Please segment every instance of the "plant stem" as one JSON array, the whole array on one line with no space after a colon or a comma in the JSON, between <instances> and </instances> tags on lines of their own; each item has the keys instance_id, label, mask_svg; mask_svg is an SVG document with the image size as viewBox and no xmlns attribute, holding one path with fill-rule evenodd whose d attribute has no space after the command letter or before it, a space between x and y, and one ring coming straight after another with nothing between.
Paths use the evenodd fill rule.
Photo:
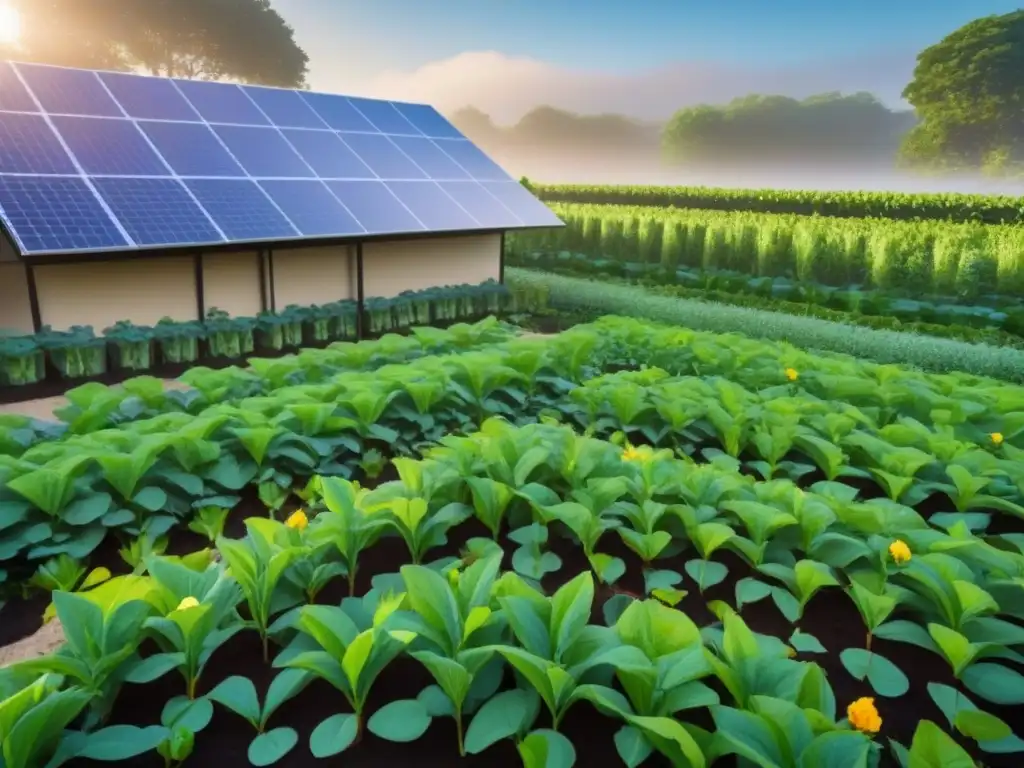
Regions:
<instances>
[{"instance_id":1,"label":"plant stem","mask_svg":"<svg viewBox=\"0 0 1024 768\"><path fill-rule=\"evenodd\" d=\"M348 582L349 596L354 598L355 594L357 569L357 568L354 564L349 572L348 577Z\"/></svg>"},{"instance_id":2,"label":"plant stem","mask_svg":"<svg viewBox=\"0 0 1024 768\"><path fill-rule=\"evenodd\" d=\"M866 650L870 651L872 642L872 633L869 631L866 636Z\"/></svg>"},{"instance_id":3,"label":"plant stem","mask_svg":"<svg viewBox=\"0 0 1024 768\"><path fill-rule=\"evenodd\" d=\"M457 708L455 711L455 719L457 731L458 748L460 757L465 757L463 725L461 714L461 710Z\"/></svg>"},{"instance_id":4,"label":"plant stem","mask_svg":"<svg viewBox=\"0 0 1024 768\"><path fill-rule=\"evenodd\" d=\"M269 651L268 638L267 634L265 630L260 630L261 637L263 657L263 662L269 662Z\"/></svg>"}]
</instances>

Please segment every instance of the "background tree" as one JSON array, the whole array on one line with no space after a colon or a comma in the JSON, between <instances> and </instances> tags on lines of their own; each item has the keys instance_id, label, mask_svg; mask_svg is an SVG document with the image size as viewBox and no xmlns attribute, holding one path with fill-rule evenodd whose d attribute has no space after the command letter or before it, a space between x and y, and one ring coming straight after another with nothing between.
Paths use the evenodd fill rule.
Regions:
<instances>
[{"instance_id":1,"label":"background tree","mask_svg":"<svg viewBox=\"0 0 1024 768\"><path fill-rule=\"evenodd\" d=\"M779 95L754 95L738 98L723 106L700 105L679 110L667 123L662 135L662 146L665 158L670 164L692 167L755 167L808 166L835 167L872 165L892 166L901 137L914 122L913 114L889 110L870 93L849 94L827 93L801 100Z\"/></svg>"},{"instance_id":2,"label":"background tree","mask_svg":"<svg viewBox=\"0 0 1024 768\"><path fill-rule=\"evenodd\" d=\"M115 69L140 68L153 74L202 79L225 79L287 87L304 87L309 58L294 40L294 31L272 7L269 0L14 0L13 4L21 14L23 32L16 58L63 65Z\"/></svg>"},{"instance_id":3,"label":"background tree","mask_svg":"<svg viewBox=\"0 0 1024 768\"><path fill-rule=\"evenodd\" d=\"M900 152L900 161L906 165L938 169L983 169L990 172L1018 172L1024 164L1024 10L1003 15L986 17L970 22L919 54L912 81L902 94L914 107L921 122L906 136Z\"/></svg>"}]
</instances>

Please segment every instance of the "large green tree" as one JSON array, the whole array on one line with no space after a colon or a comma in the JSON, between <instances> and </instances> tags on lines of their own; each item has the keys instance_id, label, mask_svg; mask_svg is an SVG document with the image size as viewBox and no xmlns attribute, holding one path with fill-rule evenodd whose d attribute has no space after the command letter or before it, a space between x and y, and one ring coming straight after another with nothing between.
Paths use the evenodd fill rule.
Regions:
<instances>
[{"instance_id":1,"label":"large green tree","mask_svg":"<svg viewBox=\"0 0 1024 768\"><path fill-rule=\"evenodd\" d=\"M900 154L902 164L935 169L982 169L992 172L1019 172L1024 163L1024 10L1003 15L986 17L970 22L919 54L912 82L905 89L903 95L914 107L920 122L905 138Z\"/></svg>"},{"instance_id":2,"label":"large green tree","mask_svg":"<svg viewBox=\"0 0 1024 768\"><path fill-rule=\"evenodd\" d=\"M17 51L9 52L12 57L62 65L116 69L139 69L155 74L202 79L225 79L287 87L303 87L309 58L295 41L293 29L271 5L270 0L12 0L21 15L23 30Z\"/></svg>"},{"instance_id":3,"label":"large green tree","mask_svg":"<svg viewBox=\"0 0 1024 768\"><path fill-rule=\"evenodd\" d=\"M892 165L901 136L913 123L913 114L891 111L869 93L852 94L826 93L800 100L780 95L751 95L735 99L724 105L700 105L681 109L668 122L662 135L662 146L666 160L672 164L694 168L807 166L826 167Z\"/></svg>"}]
</instances>

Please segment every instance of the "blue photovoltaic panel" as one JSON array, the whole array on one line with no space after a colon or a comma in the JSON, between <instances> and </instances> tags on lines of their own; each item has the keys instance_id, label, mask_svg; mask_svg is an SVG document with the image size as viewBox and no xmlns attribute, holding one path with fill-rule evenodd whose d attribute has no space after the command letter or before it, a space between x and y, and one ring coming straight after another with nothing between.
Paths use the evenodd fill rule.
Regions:
<instances>
[{"instance_id":1,"label":"blue photovoltaic panel","mask_svg":"<svg viewBox=\"0 0 1024 768\"><path fill-rule=\"evenodd\" d=\"M468 140L445 140L436 142L442 150L478 181L510 181L511 177L479 149Z\"/></svg>"},{"instance_id":2,"label":"blue photovoltaic panel","mask_svg":"<svg viewBox=\"0 0 1024 768\"><path fill-rule=\"evenodd\" d=\"M342 236L360 234L366 232L331 192L322 181L311 181L269 180L260 182L265 191L304 236Z\"/></svg>"},{"instance_id":3,"label":"blue photovoltaic panel","mask_svg":"<svg viewBox=\"0 0 1024 768\"><path fill-rule=\"evenodd\" d=\"M411 123L426 136L433 138L440 138L463 139L464 135L432 107L418 104L394 103L395 108Z\"/></svg>"},{"instance_id":4,"label":"blue photovoltaic panel","mask_svg":"<svg viewBox=\"0 0 1024 768\"><path fill-rule=\"evenodd\" d=\"M425 228L381 182L369 181L337 181L326 183L335 195L366 229L368 233L397 233L423 231Z\"/></svg>"},{"instance_id":5,"label":"blue photovoltaic panel","mask_svg":"<svg viewBox=\"0 0 1024 768\"><path fill-rule=\"evenodd\" d=\"M300 235L268 198L254 181L244 180L207 180L193 179L185 183L229 240L254 241L294 238Z\"/></svg>"},{"instance_id":6,"label":"blue photovoltaic panel","mask_svg":"<svg viewBox=\"0 0 1024 768\"><path fill-rule=\"evenodd\" d=\"M477 182L470 181L466 182L455 181L453 182L438 182L439 186L471 215L484 227L497 229L522 227L524 223L504 205L480 186Z\"/></svg>"},{"instance_id":7,"label":"blue photovoltaic panel","mask_svg":"<svg viewBox=\"0 0 1024 768\"><path fill-rule=\"evenodd\" d=\"M56 116L51 118L57 130L86 174L93 175L141 176L166 176L170 174L132 121L101 118Z\"/></svg>"},{"instance_id":8,"label":"blue photovoltaic panel","mask_svg":"<svg viewBox=\"0 0 1024 768\"><path fill-rule=\"evenodd\" d=\"M0 173L39 174L76 174L77 170L58 139L42 116L26 114L0 113Z\"/></svg>"},{"instance_id":9,"label":"blue photovoltaic panel","mask_svg":"<svg viewBox=\"0 0 1024 768\"><path fill-rule=\"evenodd\" d=\"M470 175L428 138L393 136L389 139L423 171L432 179L439 180L456 180L469 179Z\"/></svg>"},{"instance_id":10,"label":"blue photovoltaic panel","mask_svg":"<svg viewBox=\"0 0 1024 768\"><path fill-rule=\"evenodd\" d=\"M350 97L349 101L362 115L370 121L377 130L384 133L404 135L420 135L419 131L407 120L389 102Z\"/></svg>"},{"instance_id":11,"label":"blue photovoltaic panel","mask_svg":"<svg viewBox=\"0 0 1024 768\"><path fill-rule=\"evenodd\" d=\"M122 112L104 88L95 72L89 71L37 65L19 64L18 69L44 110L51 114L63 114L120 117Z\"/></svg>"},{"instance_id":12,"label":"blue photovoltaic panel","mask_svg":"<svg viewBox=\"0 0 1024 768\"><path fill-rule=\"evenodd\" d=\"M303 93L299 95L323 120L331 128L338 131L375 132L376 128L343 96L315 93Z\"/></svg>"},{"instance_id":13,"label":"blue photovoltaic panel","mask_svg":"<svg viewBox=\"0 0 1024 768\"><path fill-rule=\"evenodd\" d=\"M336 133L327 131L294 130L284 129L281 133L319 177L327 179L375 179L375 175L339 137Z\"/></svg>"},{"instance_id":14,"label":"blue photovoltaic panel","mask_svg":"<svg viewBox=\"0 0 1024 768\"><path fill-rule=\"evenodd\" d=\"M125 74L104 72L100 74L100 78L129 117L141 119L188 121L198 122L202 119L169 80L154 78L144 78Z\"/></svg>"},{"instance_id":15,"label":"blue photovoltaic panel","mask_svg":"<svg viewBox=\"0 0 1024 768\"><path fill-rule=\"evenodd\" d=\"M556 216L429 106L218 82L181 80L0 62L0 176L7 188L8 206L2 211L17 243L35 253L82 249L212 245L225 242L247 242L442 231L466 231L561 225ZM95 213L99 222L89 226L87 216ZM65 218L41 223L44 216Z\"/></svg>"},{"instance_id":16,"label":"blue photovoltaic panel","mask_svg":"<svg viewBox=\"0 0 1024 768\"><path fill-rule=\"evenodd\" d=\"M327 126L295 91L250 86L242 88L273 124L279 127L323 129Z\"/></svg>"},{"instance_id":17,"label":"blue photovoltaic panel","mask_svg":"<svg viewBox=\"0 0 1024 768\"><path fill-rule=\"evenodd\" d=\"M179 181L171 179L104 178L93 181L98 192L132 239L140 246L157 246L188 243L201 244L223 241L220 234Z\"/></svg>"},{"instance_id":18,"label":"blue photovoltaic panel","mask_svg":"<svg viewBox=\"0 0 1024 768\"><path fill-rule=\"evenodd\" d=\"M484 182L480 185L495 197L520 218L525 226L535 227L556 226L562 226L562 222L549 208L536 198L518 182Z\"/></svg>"},{"instance_id":19,"label":"blue photovoltaic panel","mask_svg":"<svg viewBox=\"0 0 1024 768\"><path fill-rule=\"evenodd\" d=\"M210 128L203 124L139 121L139 126L174 172L180 176L233 177L247 177L246 173L231 156Z\"/></svg>"},{"instance_id":20,"label":"blue photovoltaic panel","mask_svg":"<svg viewBox=\"0 0 1024 768\"><path fill-rule=\"evenodd\" d=\"M12 66L7 62L0 61L0 111L10 111L39 112L37 107L17 76Z\"/></svg>"},{"instance_id":21,"label":"blue photovoltaic panel","mask_svg":"<svg viewBox=\"0 0 1024 768\"><path fill-rule=\"evenodd\" d=\"M388 182L387 186L416 217L428 230L453 230L475 229L481 227L480 223L458 205L453 199L448 196L432 181L412 181L410 182Z\"/></svg>"},{"instance_id":22,"label":"blue photovoltaic panel","mask_svg":"<svg viewBox=\"0 0 1024 768\"><path fill-rule=\"evenodd\" d=\"M213 82L189 80L177 80L173 82L205 120L212 123L225 123L247 125L267 125L268 121L248 96L238 86Z\"/></svg>"},{"instance_id":23,"label":"blue photovoltaic panel","mask_svg":"<svg viewBox=\"0 0 1024 768\"><path fill-rule=\"evenodd\" d=\"M98 250L125 247L127 243L85 182L78 178L0 176L0 208L25 253L56 251Z\"/></svg>"},{"instance_id":24,"label":"blue photovoltaic panel","mask_svg":"<svg viewBox=\"0 0 1024 768\"><path fill-rule=\"evenodd\" d=\"M339 134L344 141L367 165L381 179L423 179L427 178L424 172L395 145L388 136L376 134Z\"/></svg>"},{"instance_id":25,"label":"blue photovoltaic panel","mask_svg":"<svg viewBox=\"0 0 1024 768\"><path fill-rule=\"evenodd\" d=\"M276 129L238 126L215 126L214 130L234 157L253 178L287 178L314 177L313 172L290 146Z\"/></svg>"}]
</instances>

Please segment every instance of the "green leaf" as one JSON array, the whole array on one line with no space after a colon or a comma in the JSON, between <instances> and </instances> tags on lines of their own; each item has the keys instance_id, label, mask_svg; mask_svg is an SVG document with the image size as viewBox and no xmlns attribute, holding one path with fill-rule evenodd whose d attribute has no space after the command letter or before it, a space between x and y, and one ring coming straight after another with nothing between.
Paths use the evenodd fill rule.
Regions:
<instances>
[{"instance_id":1,"label":"green leaf","mask_svg":"<svg viewBox=\"0 0 1024 768\"><path fill-rule=\"evenodd\" d=\"M614 739L617 751L624 764L629 768L636 768L644 762L653 753L653 746L638 728L630 725L623 725L615 734Z\"/></svg>"},{"instance_id":2,"label":"green leaf","mask_svg":"<svg viewBox=\"0 0 1024 768\"><path fill-rule=\"evenodd\" d=\"M701 591L723 582L728 575L728 567L720 562L697 559L691 559L684 564L684 570L698 585Z\"/></svg>"},{"instance_id":3,"label":"green leaf","mask_svg":"<svg viewBox=\"0 0 1024 768\"><path fill-rule=\"evenodd\" d=\"M863 768L868 768L871 748L871 740L863 734L853 731L840 731L825 732L815 737L801 752L797 768Z\"/></svg>"},{"instance_id":4,"label":"green leaf","mask_svg":"<svg viewBox=\"0 0 1024 768\"><path fill-rule=\"evenodd\" d=\"M959 732L977 742L996 741L1004 739L1012 735L1012 730L1006 723L999 718L984 711L964 709L956 714L954 724Z\"/></svg>"},{"instance_id":5,"label":"green leaf","mask_svg":"<svg viewBox=\"0 0 1024 768\"><path fill-rule=\"evenodd\" d=\"M539 729L530 733L518 746L524 768L571 768L575 764L576 754L574 746L565 736L555 731L544 729Z\"/></svg>"},{"instance_id":6,"label":"green leaf","mask_svg":"<svg viewBox=\"0 0 1024 768\"><path fill-rule=\"evenodd\" d=\"M453 716L455 711L451 700L439 685L434 684L426 687L417 695L417 699L423 703L427 710L428 714L432 717Z\"/></svg>"},{"instance_id":7,"label":"green leaf","mask_svg":"<svg viewBox=\"0 0 1024 768\"><path fill-rule=\"evenodd\" d=\"M126 682L141 684L149 683L161 677L168 672L185 663L184 653L176 653L158 653L148 657L132 667L125 678Z\"/></svg>"},{"instance_id":8,"label":"green leaf","mask_svg":"<svg viewBox=\"0 0 1024 768\"><path fill-rule=\"evenodd\" d=\"M180 696L170 699L165 705L161 714L161 724L168 729L182 727L194 734L203 730L211 721L214 709L210 700L204 697L191 700L184 696Z\"/></svg>"},{"instance_id":9,"label":"green leaf","mask_svg":"<svg viewBox=\"0 0 1024 768\"><path fill-rule=\"evenodd\" d=\"M909 689L909 680L903 672L885 657L862 648L848 648L840 653L840 658L845 668L855 679L867 681L879 696L894 698L904 695Z\"/></svg>"},{"instance_id":10,"label":"green leaf","mask_svg":"<svg viewBox=\"0 0 1024 768\"><path fill-rule=\"evenodd\" d=\"M1005 666L989 663L975 663L962 674L962 681L971 692L992 703L1007 706L1024 705L1024 676L1015 670Z\"/></svg>"},{"instance_id":11,"label":"green leaf","mask_svg":"<svg viewBox=\"0 0 1024 768\"><path fill-rule=\"evenodd\" d=\"M350 746L358 735L358 719L355 715L348 713L342 713L331 716L324 720L315 728L310 737L309 744L310 750L313 756L320 759L336 755Z\"/></svg>"},{"instance_id":12,"label":"green leaf","mask_svg":"<svg viewBox=\"0 0 1024 768\"><path fill-rule=\"evenodd\" d=\"M934 723L928 720L922 720L916 729L909 752L908 768L975 768L975 763L968 753L946 733Z\"/></svg>"},{"instance_id":13,"label":"green leaf","mask_svg":"<svg viewBox=\"0 0 1024 768\"><path fill-rule=\"evenodd\" d=\"M256 689L252 681L245 677L236 675L227 678L220 683L206 695L210 700L227 708L254 724L259 723L261 711Z\"/></svg>"},{"instance_id":14,"label":"green leaf","mask_svg":"<svg viewBox=\"0 0 1024 768\"><path fill-rule=\"evenodd\" d=\"M394 742L411 742L421 737L430 725L431 718L425 705L417 699L405 699L391 702L379 709L370 717L367 726L370 731L381 738Z\"/></svg>"},{"instance_id":15,"label":"green leaf","mask_svg":"<svg viewBox=\"0 0 1024 768\"><path fill-rule=\"evenodd\" d=\"M113 725L89 734L84 746L77 757L103 761L113 761L126 760L155 750L168 734L168 730L162 726L152 726L145 728L127 725Z\"/></svg>"},{"instance_id":16,"label":"green leaf","mask_svg":"<svg viewBox=\"0 0 1024 768\"><path fill-rule=\"evenodd\" d=\"M247 754L250 763L257 768L274 764L281 759L293 749L298 741L298 734L294 729L287 727L279 727L259 735L250 743Z\"/></svg>"},{"instance_id":17,"label":"green leaf","mask_svg":"<svg viewBox=\"0 0 1024 768\"><path fill-rule=\"evenodd\" d=\"M743 605L753 603L763 599L771 593L771 586L750 577L744 577L737 582L735 587L736 605L737 612L741 610Z\"/></svg>"},{"instance_id":18,"label":"green leaf","mask_svg":"<svg viewBox=\"0 0 1024 768\"><path fill-rule=\"evenodd\" d=\"M793 647L798 653L826 653L827 649L823 646L817 638L812 635L796 630L789 639L789 645Z\"/></svg>"},{"instance_id":19,"label":"green leaf","mask_svg":"<svg viewBox=\"0 0 1024 768\"><path fill-rule=\"evenodd\" d=\"M531 697L529 692L521 689L512 689L498 694L482 705L472 720L467 730L465 740L465 748L468 754L478 754L500 740L511 737L520 731L524 724L525 719L531 710Z\"/></svg>"}]
</instances>

